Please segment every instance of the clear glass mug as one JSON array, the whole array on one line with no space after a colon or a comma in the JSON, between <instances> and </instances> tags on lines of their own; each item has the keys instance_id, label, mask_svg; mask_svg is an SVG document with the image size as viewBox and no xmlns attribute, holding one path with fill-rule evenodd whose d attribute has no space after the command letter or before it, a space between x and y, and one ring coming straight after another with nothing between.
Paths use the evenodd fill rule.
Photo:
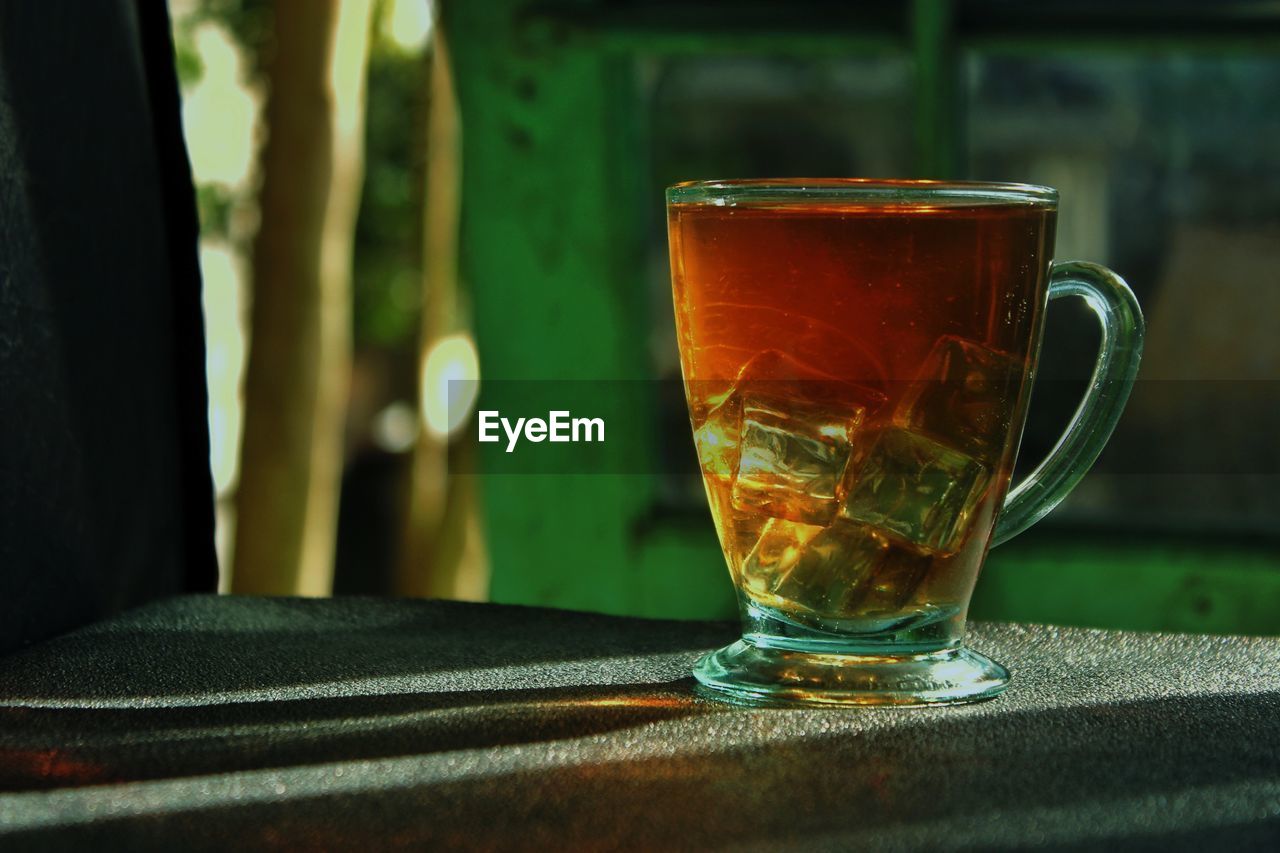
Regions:
<instances>
[{"instance_id":1,"label":"clear glass mug","mask_svg":"<svg viewBox=\"0 0 1280 853\"><path fill-rule=\"evenodd\" d=\"M694 675L717 695L737 700L848 704L918 704L969 701L995 696L1009 683L1006 668L963 646L967 607L987 549L1024 531L1061 501L1098 456L1120 416L1138 368L1144 331L1140 307L1124 281L1104 267L1082 262L1052 262L1057 193L1049 188L1016 184L845 179L774 179L680 183L667 191L673 293L683 374L698 456L717 531L741 602L743 638L699 660ZM1062 296L1081 296L1102 322L1102 344L1090 389L1054 450L1026 480L1010 491L1011 474L1025 420L1049 301Z\"/></svg>"}]
</instances>

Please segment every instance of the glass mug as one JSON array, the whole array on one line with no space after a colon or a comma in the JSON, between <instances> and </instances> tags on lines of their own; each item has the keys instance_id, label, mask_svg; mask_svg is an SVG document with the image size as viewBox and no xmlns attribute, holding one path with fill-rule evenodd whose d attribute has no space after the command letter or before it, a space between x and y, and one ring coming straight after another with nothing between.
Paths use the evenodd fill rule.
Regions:
<instances>
[{"instance_id":1,"label":"glass mug","mask_svg":"<svg viewBox=\"0 0 1280 853\"><path fill-rule=\"evenodd\" d=\"M699 461L714 521L741 603L743 638L700 659L693 674L714 695L735 700L841 704L922 704L970 701L995 696L1009 683L1005 667L963 646L967 605L987 550L1027 529L1060 502L1096 459L1119 418L1137 372L1144 331L1139 305L1123 280L1103 267L1083 262L1052 262L1057 193L1051 188L1017 184L846 179L774 179L682 183L667 190L673 293L682 370ZM1102 323L1102 344L1089 391L1054 450L1022 484L1009 489L1036 368L1048 300L1081 295Z\"/></svg>"}]
</instances>

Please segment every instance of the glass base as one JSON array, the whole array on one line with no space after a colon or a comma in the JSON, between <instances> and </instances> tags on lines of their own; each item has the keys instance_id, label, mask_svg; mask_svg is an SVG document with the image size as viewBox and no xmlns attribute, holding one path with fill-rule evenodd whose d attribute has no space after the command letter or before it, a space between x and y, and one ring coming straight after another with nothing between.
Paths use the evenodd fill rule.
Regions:
<instances>
[{"instance_id":1,"label":"glass base","mask_svg":"<svg viewBox=\"0 0 1280 853\"><path fill-rule=\"evenodd\" d=\"M962 647L917 654L858 654L818 653L763 646L741 640L701 658L692 672L713 698L754 705L929 705L971 702L992 698L1006 689L1010 677L1006 668L980 654Z\"/></svg>"}]
</instances>

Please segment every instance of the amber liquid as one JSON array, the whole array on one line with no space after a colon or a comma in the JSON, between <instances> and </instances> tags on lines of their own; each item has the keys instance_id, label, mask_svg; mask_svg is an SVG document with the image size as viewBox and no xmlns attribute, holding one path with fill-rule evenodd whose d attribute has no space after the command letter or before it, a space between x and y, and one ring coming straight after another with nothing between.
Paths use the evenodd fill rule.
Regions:
<instances>
[{"instance_id":1,"label":"amber liquid","mask_svg":"<svg viewBox=\"0 0 1280 853\"><path fill-rule=\"evenodd\" d=\"M672 204L669 216L673 285L682 365L695 439L715 524L735 582L745 598L773 614L818 629L898 630L926 619L960 624L1006 490L1022 427L1046 294L1045 279L1052 252L1053 212L1044 205L963 201L932 205L897 203Z\"/></svg>"}]
</instances>

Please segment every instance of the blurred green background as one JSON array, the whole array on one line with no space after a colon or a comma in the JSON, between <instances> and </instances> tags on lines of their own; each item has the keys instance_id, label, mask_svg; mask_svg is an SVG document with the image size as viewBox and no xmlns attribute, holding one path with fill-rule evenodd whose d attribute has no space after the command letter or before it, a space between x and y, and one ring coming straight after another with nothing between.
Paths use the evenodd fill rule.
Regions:
<instances>
[{"instance_id":1,"label":"blurred green background","mask_svg":"<svg viewBox=\"0 0 1280 853\"><path fill-rule=\"evenodd\" d=\"M445 595L653 616L730 617L736 607L692 460L684 401L657 382L633 414L651 425L652 474L486 475L463 426L433 440L422 427L441 377L468 378L468 359L429 358L475 340L481 380L662 379L679 375L670 301L662 188L680 179L767 176L951 177L1047 183L1062 191L1057 255L1105 262L1133 285L1150 323L1141 383L1106 455L1066 503L1031 532L992 553L973 604L973 617L1105 627L1251 633L1280 633L1280 339L1274 333L1280 300L1280 14L1269 3L1014 3L935 0L895 3L558 2L385 0L371 5L364 63L363 167L350 276L352 368L344 420L340 511L317 534L334 542L327 591ZM264 0L191 0L173 3L188 136L201 204L215 466L225 587L244 567L232 565L243 399L260 172L256 161L282 8ZM1023 445L1020 474L1050 450L1087 383L1099 335L1084 307L1057 302L1050 312L1040 381Z\"/></svg>"}]
</instances>

